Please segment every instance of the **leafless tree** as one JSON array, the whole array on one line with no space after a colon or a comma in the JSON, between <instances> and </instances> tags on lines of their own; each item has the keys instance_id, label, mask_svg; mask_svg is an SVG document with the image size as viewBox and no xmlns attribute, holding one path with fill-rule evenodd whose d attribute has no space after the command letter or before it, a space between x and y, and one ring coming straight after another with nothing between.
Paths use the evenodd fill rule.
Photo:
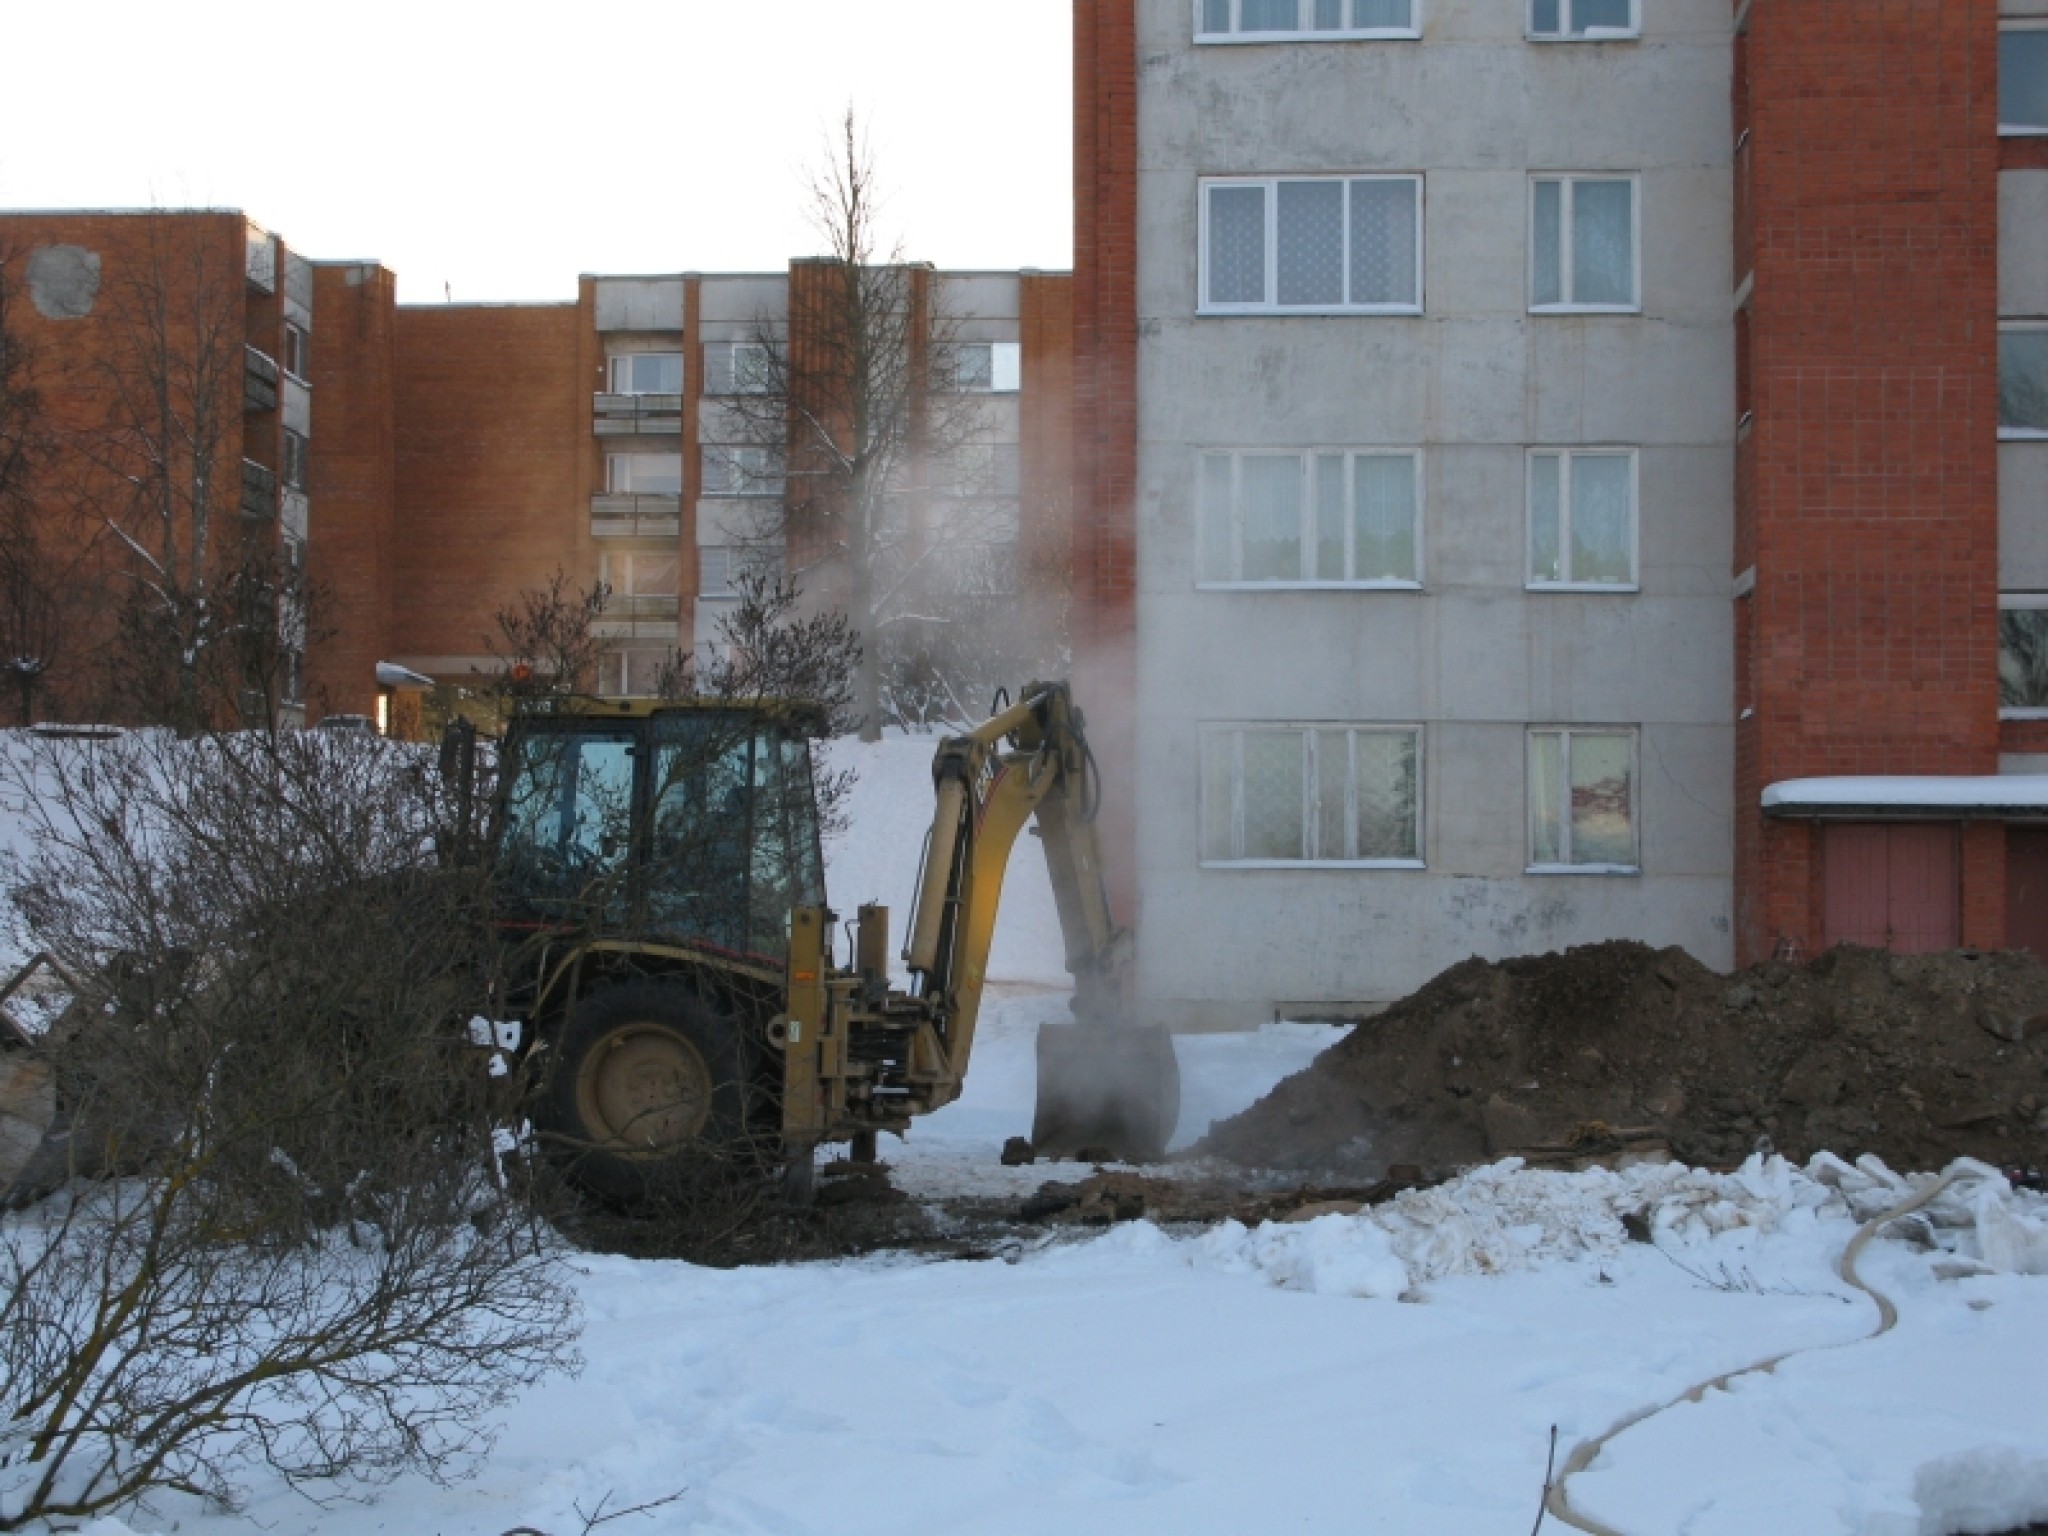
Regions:
<instances>
[{"instance_id":1,"label":"leafless tree","mask_svg":"<svg viewBox=\"0 0 2048 1536\"><path fill-rule=\"evenodd\" d=\"M242 688L231 682L226 700L217 691L231 671L213 655L246 619L227 593L250 567L275 557L274 484L270 471L243 460L247 317L243 254L209 222L151 217L112 256L105 294L114 346L91 366L91 384L107 403L103 421L78 441L83 468L75 496L89 528L109 555L122 621L111 661L116 702L187 733L216 723L221 710L235 710Z\"/></svg>"},{"instance_id":2,"label":"leafless tree","mask_svg":"<svg viewBox=\"0 0 2048 1536\"><path fill-rule=\"evenodd\" d=\"M7 881L34 943L60 956L89 992L46 1037L77 1166L117 1176L79 1182L0 1226L0 1531L51 1518L84 1519L164 1488L231 1505L246 1467L264 1462L294 1483L462 1472L489 1442L489 1411L545 1372L573 1364L574 1306L546 1231L527 1219L521 1161L503 1155L501 1090L461 1021L490 1015L498 964L486 871L442 866L431 833L446 811L434 766L406 745L332 733L238 732L183 738L158 730L98 742L23 742L0 762L0 788L35 834Z\"/></svg>"},{"instance_id":3,"label":"leafless tree","mask_svg":"<svg viewBox=\"0 0 2048 1536\"><path fill-rule=\"evenodd\" d=\"M609 585L601 581L586 588L576 587L559 567L542 586L523 590L494 614L494 633L484 638L494 664L482 681L501 704L523 697L551 694L590 694L596 691L605 647L596 627L612 597Z\"/></svg>"},{"instance_id":4,"label":"leafless tree","mask_svg":"<svg viewBox=\"0 0 2048 1536\"><path fill-rule=\"evenodd\" d=\"M888 631L917 619L922 605L956 585L950 552L1014 536L1015 506L1005 495L1003 454L993 446L983 397L963 385L958 324L930 267L912 263L882 232L879 174L858 121L850 109L807 189L809 219L824 248L822 259L793 270L785 320L763 319L723 402L729 435L770 455L784 482L778 513L725 532L730 541L785 561L790 578L812 604L843 610L864 646L854 679L853 707L863 733L873 738L884 721Z\"/></svg>"},{"instance_id":5,"label":"leafless tree","mask_svg":"<svg viewBox=\"0 0 2048 1536\"><path fill-rule=\"evenodd\" d=\"M15 687L19 724L30 724L64 643L71 571L47 524L46 480L54 446L39 385L37 349L21 325L22 273L25 262L6 246L0 246L0 671Z\"/></svg>"}]
</instances>

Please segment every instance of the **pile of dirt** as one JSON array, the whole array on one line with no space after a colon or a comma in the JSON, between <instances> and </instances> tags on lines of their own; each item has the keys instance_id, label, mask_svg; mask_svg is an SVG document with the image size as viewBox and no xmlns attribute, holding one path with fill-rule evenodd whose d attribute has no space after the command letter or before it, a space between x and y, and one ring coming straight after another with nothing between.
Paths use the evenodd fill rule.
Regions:
<instances>
[{"instance_id":1,"label":"pile of dirt","mask_svg":"<svg viewBox=\"0 0 2048 1536\"><path fill-rule=\"evenodd\" d=\"M1916 957L1840 947L1805 965L1772 961L1729 977L1711 971L1683 951L1616 941L1539 957L1463 962L1361 1026L1245 1113L1217 1124L1194 1151L1252 1167L1321 1169L1366 1176L1401 1162L1435 1173L1511 1154L1566 1166L1582 1155L1661 1151L1702 1166L1735 1164L1764 1139L1798 1160L1824 1149L1850 1157L1872 1152L1896 1169L1935 1169L1964 1154L2010 1169L2048 1166L2048 969L2023 954L1956 952Z\"/></svg>"}]
</instances>

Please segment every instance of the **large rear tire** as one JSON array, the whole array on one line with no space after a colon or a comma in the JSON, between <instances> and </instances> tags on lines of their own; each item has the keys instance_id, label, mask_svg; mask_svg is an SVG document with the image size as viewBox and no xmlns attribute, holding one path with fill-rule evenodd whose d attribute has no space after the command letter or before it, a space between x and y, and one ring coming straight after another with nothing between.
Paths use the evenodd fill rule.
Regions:
<instances>
[{"instance_id":1,"label":"large rear tire","mask_svg":"<svg viewBox=\"0 0 2048 1536\"><path fill-rule=\"evenodd\" d=\"M634 1204L748 1154L750 1059L737 1021L701 993L690 977L638 979L609 985L582 998L548 1044L544 1078L534 1108L534 1124L550 1154L574 1183L608 1200Z\"/></svg>"}]
</instances>

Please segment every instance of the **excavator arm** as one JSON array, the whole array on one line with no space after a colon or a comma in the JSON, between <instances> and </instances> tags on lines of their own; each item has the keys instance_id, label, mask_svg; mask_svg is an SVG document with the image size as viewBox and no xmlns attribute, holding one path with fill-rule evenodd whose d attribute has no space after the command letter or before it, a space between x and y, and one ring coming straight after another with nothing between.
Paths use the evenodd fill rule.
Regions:
<instances>
[{"instance_id":1,"label":"excavator arm","mask_svg":"<svg viewBox=\"0 0 2048 1536\"><path fill-rule=\"evenodd\" d=\"M963 1083L973 1044L1005 873L1018 837L1034 817L1047 860L1063 934L1067 968L1075 978L1074 1025L1041 1027L1038 1047L1039 1089L1032 1141L1041 1154L1157 1158L1171 1136L1178 1110L1178 1075L1170 1039L1164 1030L1140 1028L1129 1021L1126 977L1131 936L1113 923L1095 820L1097 781L1082 718L1065 683L1033 683L1016 702L973 731L943 742L934 762L936 810L904 957L919 995L934 1006L953 1095Z\"/></svg>"}]
</instances>

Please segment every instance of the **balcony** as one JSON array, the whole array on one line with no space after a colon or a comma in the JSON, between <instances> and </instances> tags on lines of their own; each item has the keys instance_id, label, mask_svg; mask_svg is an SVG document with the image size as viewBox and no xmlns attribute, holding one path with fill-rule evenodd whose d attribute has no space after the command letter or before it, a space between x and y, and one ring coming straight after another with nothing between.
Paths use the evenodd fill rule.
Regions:
<instances>
[{"instance_id":1,"label":"balcony","mask_svg":"<svg viewBox=\"0 0 2048 1536\"><path fill-rule=\"evenodd\" d=\"M608 599L602 614L591 626L593 636L607 640L653 641L669 646L676 645L679 626L680 601L675 595L650 596L614 594Z\"/></svg>"},{"instance_id":2,"label":"balcony","mask_svg":"<svg viewBox=\"0 0 2048 1536\"><path fill-rule=\"evenodd\" d=\"M594 430L597 436L678 435L682 432L682 397L677 394L621 394L599 393L594 396Z\"/></svg>"},{"instance_id":3,"label":"balcony","mask_svg":"<svg viewBox=\"0 0 2048 1536\"><path fill-rule=\"evenodd\" d=\"M604 606L604 617L612 620L665 621L673 625L679 616L679 598L675 595L632 595L613 593Z\"/></svg>"},{"instance_id":4,"label":"balcony","mask_svg":"<svg viewBox=\"0 0 2048 1536\"><path fill-rule=\"evenodd\" d=\"M654 538L675 539L680 537L680 497L638 494L603 494L592 497L591 516L591 533L596 538Z\"/></svg>"},{"instance_id":5,"label":"balcony","mask_svg":"<svg viewBox=\"0 0 2048 1536\"><path fill-rule=\"evenodd\" d=\"M278 512L278 478L275 472L245 458L242 464L242 483L240 510L246 518L267 520L275 518Z\"/></svg>"},{"instance_id":6,"label":"balcony","mask_svg":"<svg viewBox=\"0 0 2048 1536\"><path fill-rule=\"evenodd\" d=\"M244 405L245 413L260 413L275 410L278 404L280 372L275 360L253 346L245 346Z\"/></svg>"}]
</instances>

